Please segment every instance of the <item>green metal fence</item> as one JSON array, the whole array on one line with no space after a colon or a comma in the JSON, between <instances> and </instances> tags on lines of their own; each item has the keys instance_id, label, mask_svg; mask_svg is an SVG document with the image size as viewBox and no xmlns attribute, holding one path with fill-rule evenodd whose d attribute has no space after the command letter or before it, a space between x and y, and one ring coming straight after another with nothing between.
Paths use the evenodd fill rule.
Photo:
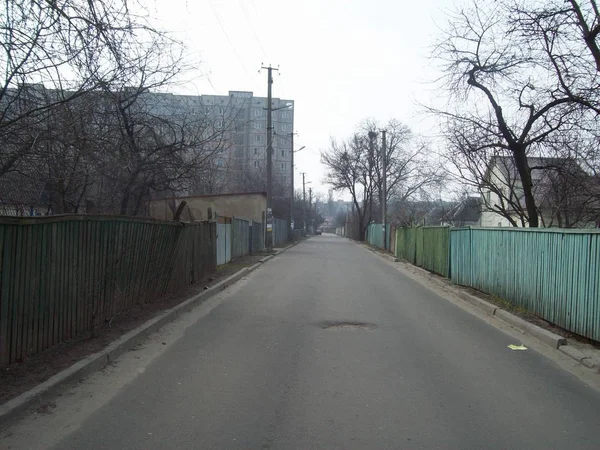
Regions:
<instances>
[{"instance_id":1,"label":"green metal fence","mask_svg":"<svg viewBox=\"0 0 600 450\"><path fill-rule=\"evenodd\" d=\"M450 273L450 231L449 227L415 227L411 228L401 228L396 230L395 253L396 257L404 259L418 266L439 274L448 277Z\"/></svg>"},{"instance_id":2,"label":"green metal fence","mask_svg":"<svg viewBox=\"0 0 600 450\"><path fill-rule=\"evenodd\" d=\"M399 228L396 232L396 246L395 253L396 257L406 260L413 264L416 264L416 228Z\"/></svg>"},{"instance_id":3,"label":"green metal fence","mask_svg":"<svg viewBox=\"0 0 600 450\"><path fill-rule=\"evenodd\" d=\"M96 326L129 309L140 302L150 302L166 294L181 290L216 269L216 231L214 223L181 224L127 218L77 215L42 218L0 218L0 367L9 364L82 334L90 332Z\"/></svg>"},{"instance_id":4,"label":"green metal fence","mask_svg":"<svg viewBox=\"0 0 600 450\"><path fill-rule=\"evenodd\" d=\"M585 230L526 229L518 228L486 229L452 229L451 234L452 257L451 262L453 282L472 287L507 300L532 312L550 322L583 336L600 341L600 232Z\"/></svg>"},{"instance_id":5,"label":"green metal fence","mask_svg":"<svg viewBox=\"0 0 600 450\"><path fill-rule=\"evenodd\" d=\"M421 249L422 257L421 266L430 271L446 277L450 275L450 227L422 227Z\"/></svg>"}]
</instances>

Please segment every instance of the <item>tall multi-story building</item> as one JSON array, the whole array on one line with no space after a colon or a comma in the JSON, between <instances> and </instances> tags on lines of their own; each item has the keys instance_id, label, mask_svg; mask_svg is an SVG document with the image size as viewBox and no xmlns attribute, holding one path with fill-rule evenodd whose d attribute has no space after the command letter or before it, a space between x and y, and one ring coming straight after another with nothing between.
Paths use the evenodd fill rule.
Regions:
<instances>
[{"instance_id":1,"label":"tall multi-story building","mask_svg":"<svg viewBox=\"0 0 600 450\"><path fill-rule=\"evenodd\" d=\"M148 91L143 88L126 87L112 92L99 90L80 94L46 88L42 85L23 85L16 89L9 89L0 101L4 117L16 117L20 119L10 129L4 126L4 145L17 162L0 180L0 209L25 214L88 210L127 214L142 214L149 198L210 194L266 191L267 98L253 96L252 92L233 91L226 95L181 95ZM292 195L292 157L294 101L273 98L272 129L273 208L282 217L289 211ZM28 111L37 111L33 117Z\"/></svg>"},{"instance_id":2,"label":"tall multi-story building","mask_svg":"<svg viewBox=\"0 0 600 450\"><path fill-rule=\"evenodd\" d=\"M228 95L200 95L196 96L161 93L148 94L159 112L201 118L214 129L223 131L223 140L219 140L220 150L214 159L215 183L220 187L215 191L224 192L245 192L265 190L266 185L267 111L267 98L254 96L252 92L240 91L230 91ZM272 145L274 153L272 159L273 189L273 198L288 199L292 197L292 149L294 124L294 102L290 100L272 98ZM204 185L191 194L202 194L214 187Z\"/></svg>"}]
</instances>

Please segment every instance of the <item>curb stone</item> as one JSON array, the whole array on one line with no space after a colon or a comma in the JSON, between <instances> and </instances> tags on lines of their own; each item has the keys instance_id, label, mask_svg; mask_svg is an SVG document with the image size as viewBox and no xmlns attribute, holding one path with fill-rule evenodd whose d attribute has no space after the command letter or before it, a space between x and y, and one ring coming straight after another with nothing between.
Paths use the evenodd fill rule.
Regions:
<instances>
[{"instance_id":1,"label":"curb stone","mask_svg":"<svg viewBox=\"0 0 600 450\"><path fill-rule=\"evenodd\" d=\"M548 345L554 349L556 349L567 344L567 339L528 322L502 309L496 309L495 316L522 331L530 334Z\"/></svg>"},{"instance_id":2,"label":"curb stone","mask_svg":"<svg viewBox=\"0 0 600 450\"><path fill-rule=\"evenodd\" d=\"M581 364L584 359L588 359L590 357L585 356L582 352L575 348L571 346L567 345L562 345L564 346L559 347L559 351L575 360Z\"/></svg>"},{"instance_id":3,"label":"curb stone","mask_svg":"<svg viewBox=\"0 0 600 450\"><path fill-rule=\"evenodd\" d=\"M38 407L55 396L61 388L68 384L82 379L91 374L99 371L130 349L142 343L152 334L169 323L174 321L180 316L192 310L202 302L230 286L251 272L257 269L260 265L303 241L297 241L279 250L277 254L267 256L254 265L242 269L200 293L165 311L150 319L143 324L120 337L99 352L89 355L29 390L14 398L0 405L0 430L2 430L20 418L33 407Z\"/></svg>"}]
</instances>

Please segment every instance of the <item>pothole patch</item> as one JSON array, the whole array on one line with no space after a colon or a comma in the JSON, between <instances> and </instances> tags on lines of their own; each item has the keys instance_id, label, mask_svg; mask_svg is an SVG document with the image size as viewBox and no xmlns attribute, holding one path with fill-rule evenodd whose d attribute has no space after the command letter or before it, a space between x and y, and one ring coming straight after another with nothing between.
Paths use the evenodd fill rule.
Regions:
<instances>
[{"instance_id":1,"label":"pothole patch","mask_svg":"<svg viewBox=\"0 0 600 450\"><path fill-rule=\"evenodd\" d=\"M331 330L343 330L370 331L375 329L376 325L364 322L344 321L324 321L319 323L319 325L322 329Z\"/></svg>"}]
</instances>

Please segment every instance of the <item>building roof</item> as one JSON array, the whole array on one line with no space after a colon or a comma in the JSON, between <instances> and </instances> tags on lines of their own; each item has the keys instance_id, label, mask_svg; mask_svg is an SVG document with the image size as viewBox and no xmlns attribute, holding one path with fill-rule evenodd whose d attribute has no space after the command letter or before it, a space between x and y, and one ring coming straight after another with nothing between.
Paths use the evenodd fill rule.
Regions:
<instances>
[{"instance_id":1,"label":"building roof","mask_svg":"<svg viewBox=\"0 0 600 450\"><path fill-rule=\"evenodd\" d=\"M461 202L450 211L448 212L446 220L454 224L461 223L467 223L478 222L480 218L482 207L482 197L468 197Z\"/></svg>"}]
</instances>

